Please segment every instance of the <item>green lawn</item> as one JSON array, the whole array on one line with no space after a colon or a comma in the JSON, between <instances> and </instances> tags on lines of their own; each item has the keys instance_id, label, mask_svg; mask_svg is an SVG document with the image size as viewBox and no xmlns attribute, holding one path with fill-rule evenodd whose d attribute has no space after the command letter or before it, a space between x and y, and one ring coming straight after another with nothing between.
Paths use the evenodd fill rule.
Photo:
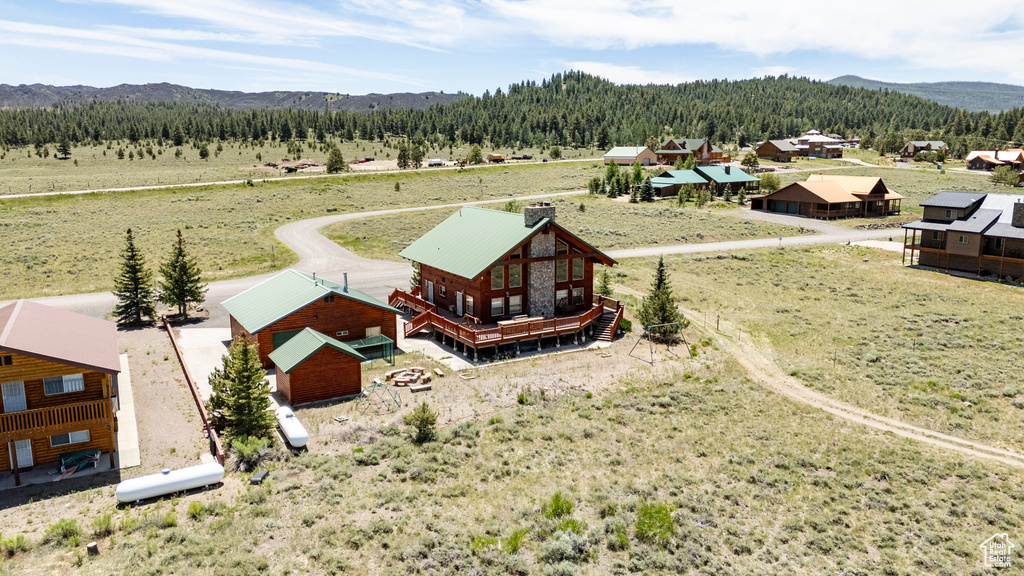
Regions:
<instances>
[{"instance_id":1,"label":"green lawn","mask_svg":"<svg viewBox=\"0 0 1024 576\"><path fill-rule=\"evenodd\" d=\"M1015 361L1024 339L1019 329L1024 301L1024 289L901 266L901 254L853 246L829 246L779 250L764 250L712 256L677 256L666 258L677 293L686 297L683 306L713 318L719 314L761 343L780 366L810 386L868 410L928 428L1015 449L1024 444L1024 429L1020 425L1024 403L1024 364ZM623 262L619 282L631 290L646 290L655 262L647 259Z\"/></svg>"}]
</instances>

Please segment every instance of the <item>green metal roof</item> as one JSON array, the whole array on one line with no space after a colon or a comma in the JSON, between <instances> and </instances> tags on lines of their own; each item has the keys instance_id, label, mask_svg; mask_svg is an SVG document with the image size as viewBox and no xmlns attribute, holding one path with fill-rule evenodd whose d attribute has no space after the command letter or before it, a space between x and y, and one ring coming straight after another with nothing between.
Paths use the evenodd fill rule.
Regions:
<instances>
[{"instance_id":1,"label":"green metal roof","mask_svg":"<svg viewBox=\"0 0 1024 576\"><path fill-rule=\"evenodd\" d=\"M531 227L526 227L523 213L513 213L473 207L464 207L401 251L399 255L412 261L439 269L460 277L474 279L549 223L593 252L598 254L597 258L606 265L614 265L614 261L575 235L548 218L541 219Z\"/></svg>"},{"instance_id":2,"label":"green metal roof","mask_svg":"<svg viewBox=\"0 0 1024 576\"><path fill-rule=\"evenodd\" d=\"M670 185L701 184L706 184L707 180L694 170L671 170L665 172L660 176L651 179L652 182L655 186L660 185L666 186Z\"/></svg>"},{"instance_id":3,"label":"green metal roof","mask_svg":"<svg viewBox=\"0 0 1024 576\"><path fill-rule=\"evenodd\" d=\"M661 145L661 149L655 152L659 154L671 153L692 152L700 148L707 139L671 139L667 140ZM682 147L683 150L664 149L669 142L674 142ZM720 153L723 151L715 145L711 144L711 152Z\"/></svg>"},{"instance_id":4,"label":"green metal roof","mask_svg":"<svg viewBox=\"0 0 1024 576\"><path fill-rule=\"evenodd\" d=\"M279 369L286 373L290 372L326 346L351 356L362 362L367 360L364 356L348 345L307 327L291 338L283 345L270 353L269 357Z\"/></svg>"},{"instance_id":5,"label":"green metal roof","mask_svg":"<svg viewBox=\"0 0 1024 576\"><path fill-rule=\"evenodd\" d=\"M229 314L245 328L249 333L254 334L266 327L319 299L332 294L395 313L402 314L398 310L358 290L351 288L346 289L338 283L322 278L316 278L312 275L292 269L288 269L265 281L221 303Z\"/></svg>"},{"instance_id":6,"label":"green metal roof","mask_svg":"<svg viewBox=\"0 0 1024 576\"><path fill-rule=\"evenodd\" d=\"M707 179L717 183L726 183L749 182L759 181L759 178L753 176L733 166L727 175L723 166L702 166L694 169L701 174Z\"/></svg>"}]
</instances>

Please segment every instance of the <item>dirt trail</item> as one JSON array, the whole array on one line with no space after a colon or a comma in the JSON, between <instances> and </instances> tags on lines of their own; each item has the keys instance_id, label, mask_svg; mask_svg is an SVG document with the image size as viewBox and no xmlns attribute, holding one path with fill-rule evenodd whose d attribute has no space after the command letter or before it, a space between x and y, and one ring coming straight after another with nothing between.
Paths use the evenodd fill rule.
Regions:
<instances>
[{"instance_id":1,"label":"dirt trail","mask_svg":"<svg viewBox=\"0 0 1024 576\"><path fill-rule=\"evenodd\" d=\"M828 396L806 386L796 378L787 374L765 355L759 347L755 347L752 343L743 341L743 332L730 323L722 321L722 332L730 334L740 334L740 338L719 338L719 347L729 353L749 372L751 379L761 386L797 402L817 408L849 421L940 448L979 458L995 461L1017 468L1024 468L1024 454L1014 452L920 427L891 418L878 415ZM696 311L683 309L684 313L695 327L702 316ZM643 297L642 292L615 287L617 291Z\"/></svg>"}]
</instances>

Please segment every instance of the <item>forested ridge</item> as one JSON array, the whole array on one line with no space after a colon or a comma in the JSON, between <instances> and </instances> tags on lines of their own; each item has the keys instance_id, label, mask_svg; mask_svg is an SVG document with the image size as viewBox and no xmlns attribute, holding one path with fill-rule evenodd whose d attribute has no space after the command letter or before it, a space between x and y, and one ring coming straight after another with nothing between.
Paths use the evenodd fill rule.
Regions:
<instances>
[{"instance_id":1,"label":"forested ridge","mask_svg":"<svg viewBox=\"0 0 1024 576\"><path fill-rule=\"evenodd\" d=\"M42 145L66 139L74 143L114 140L168 140L177 145L185 141L239 140L348 139L382 140L387 137L422 139L440 147L457 142L496 146L558 146L607 148L614 145L651 144L667 136L711 138L715 142L745 145L761 139L791 137L813 128L849 137L860 136L882 151L897 151L907 139L937 138L949 142L952 156L961 156L971 149L1016 146L1024 142L1024 113L1018 108L996 114L967 112L898 92L868 90L785 76L736 81L720 80L700 81L673 86L617 85L584 73L567 71L540 82L527 81L475 97L422 110L377 110L367 113L296 110L237 110L205 104L174 102L146 103L116 102L60 105L38 109L0 110L0 146Z\"/></svg>"}]
</instances>

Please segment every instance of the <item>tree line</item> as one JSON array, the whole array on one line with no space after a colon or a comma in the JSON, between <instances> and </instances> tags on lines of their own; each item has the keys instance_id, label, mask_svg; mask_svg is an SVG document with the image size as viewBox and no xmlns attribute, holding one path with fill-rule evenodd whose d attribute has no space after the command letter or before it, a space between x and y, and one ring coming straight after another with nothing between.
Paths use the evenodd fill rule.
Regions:
<instances>
[{"instance_id":1,"label":"tree line","mask_svg":"<svg viewBox=\"0 0 1024 576\"><path fill-rule=\"evenodd\" d=\"M462 144L498 147L593 147L601 150L616 145L656 144L665 137L707 137L716 142L735 142L742 146L764 139L792 137L813 128L847 137L859 136L881 151L894 151L910 139L943 139L951 142L951 156L973 148L993 148L1024 144L1024 114L1020 108L993 114L986 112L972 113L897 92L832 85L808 79L784 76L733 81L727 80L699 81L672 86L617 85L581 72L568 71L540 82L527 81L448 104L438 104L424 110L376 110L369 112L282 110L237 110L206 104L175 102L142 103L118 102L58 105L42 109L0 110L0 146L44 145L59 142L80 144L108 141L155 141L180 146L187 142L235 141L354 140L382 141L394 136L415 142L411 146L439 148Z\"/></svg>"}]
</instances>

